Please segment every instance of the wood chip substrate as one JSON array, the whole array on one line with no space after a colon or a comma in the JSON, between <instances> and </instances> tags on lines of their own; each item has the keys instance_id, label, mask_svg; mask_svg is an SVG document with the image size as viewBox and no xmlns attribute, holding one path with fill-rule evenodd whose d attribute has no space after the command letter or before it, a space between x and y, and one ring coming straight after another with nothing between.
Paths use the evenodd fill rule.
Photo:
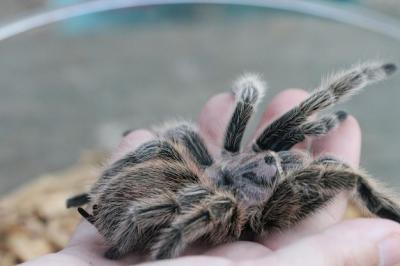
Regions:
<instances>
[{"instance_id":1,"label":"wood chip substrate","mask_svg":"<svg viewBox=\"0 0 400 266\"><path fill-rule=\"evenodd\" d=\"M79 221L80 217L77 213L75 209L66 209L65 202L67 198L85 191L95 180L102 161L106 156L101 153L89 152L83 155L78 165L61 172L44 175L14 192L0 199L0 266L5 266L12 265L32 259L41 255L57 251L61 249L65 246Z\"/></svg>"},{"instance_id":2,"label":"wood chip substrate","mask_svg":"<svg viewBox=\"0 0 400 266\"><path fill-rule=\"evenodd\" d=\"M98 174L101 164L106 157L104 153L96 152L89 152L83 155L79 163L75 166L64 171L44 175L14 192L0 199L0 266L8 266L23 262L48 253L55 252L61 249L68 243L69 239L80 219L75 209L66 209L65 202L67 198L86 191L95 180ZM354 208L350 208L346 217L351 218L359 216L359 212Z\"/></svg>"}]
</instances>

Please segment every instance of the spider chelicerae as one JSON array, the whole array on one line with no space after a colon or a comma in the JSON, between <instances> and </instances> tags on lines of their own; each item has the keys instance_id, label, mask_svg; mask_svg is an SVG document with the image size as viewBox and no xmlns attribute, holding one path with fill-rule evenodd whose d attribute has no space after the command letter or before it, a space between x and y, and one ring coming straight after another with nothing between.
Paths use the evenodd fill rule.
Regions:
<instances>
[{"instance_id":1,"label":"spider chelicerae","mask_svg":"<svg viewBox=\"0 0 400 266\"><path fill-rule=\"evenodd\" d=\"M232 241L247 235L256 235L289 228L322 208L342 191L350 192L353 201L369 214L400 222L400 211L399 202L372 178L359 169L355 169L333 157L325 156L313 160L308 154L291 148L308 137L318 137L326 134L346 119L346 112L339 111L312 121L308 117L341 101L371 83L384 79L396 70L396 65L373 62L358 65L329 77L305 100L274 121L260 133L249 149L241 149L241 143L246 126L265 90L264 82L256 75L244 75L235 82L232 91L236 99L235 108L225 133L222 153L216 159L211 156L195 126L186 122L178 123L156 130L157 138L142 145L108 167L88 193L71 198L67 202L68 207L77 207L87 203L91 211L77 208L81 215L96 227L111 247L105 254L106 258L116 259L134 250L150 251L153 259L164 259L178 256L192 242L202 240L214 244Z\"/></svg>"}]
</instances>

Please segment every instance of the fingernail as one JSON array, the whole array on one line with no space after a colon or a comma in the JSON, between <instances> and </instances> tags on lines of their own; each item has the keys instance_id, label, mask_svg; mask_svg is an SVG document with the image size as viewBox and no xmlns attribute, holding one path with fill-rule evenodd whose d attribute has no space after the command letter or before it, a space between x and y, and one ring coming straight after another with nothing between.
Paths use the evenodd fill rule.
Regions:
<instances>
[{"instance_id":1,"label":"fingernail","mask_svg":"<svg viewBox=\"0 0 400 266\"><path fill-rule=\"evenodd\" d=\"M386 238L379 244L380 258L380 266L392 266L399 265L400 263L400 235L395 235L397 236L391 236Z\"/></svg>"}]
</instances>

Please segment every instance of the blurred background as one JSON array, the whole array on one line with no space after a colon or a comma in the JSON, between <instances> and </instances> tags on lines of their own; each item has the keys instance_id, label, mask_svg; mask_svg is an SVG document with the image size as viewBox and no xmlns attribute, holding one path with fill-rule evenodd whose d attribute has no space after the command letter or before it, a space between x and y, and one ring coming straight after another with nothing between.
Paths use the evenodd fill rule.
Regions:
<instances>
[{"instance_id":1,"label":"blurred background","mask_svg":"<svg viewBox=\"0 0 400 266\"><path fill-rule=\"evenodd\" d=\"M263 74L271 88L265 101L284 88L295 87L310 89L318 85L321 76L333 70L367 59L381 59L400 63L400 41L391 30L400 14L400 3L395 0L325 1L275 1L288 4L285 11L279 8L261 8L235 5L178 5L126 8L81 16L39 27L0 41L0 195L46 172L62 169L75 163L84 150L106 150L114 147L124 129L145 127L178 116L196 120L200 108L211 95L229 89L232 80L243 71L255 71ZM395 186L400 185L398 176L400 143L397 139L400 132L399 75L387 81L371 87L348 103L341 106L359 118L364 134L362 165L373 174L381 177ZM4 26L35 14L91 2L80 0L1 0L0 5L0 25ZM375 25L367 19L357 23L364 24L365 28L324 18L323 16L337 17L348 16L350 20L361 16L375 19ZM296 2L312 4L299 13ZM381 34L367 27L380 27Z\"/></svg>"},{"instance_id":2,"label":"blurred background","mask_svg":"<svg viewBox=\"0 0 400 266\"><path fill-rule=\"evenodd\" d=\"M368 59L378 59L400 63L400 3L396 0L357 0L294 1L286 0L249 2L263 4L264 8L244 5L245 1L234 1L236 5L193 4L133 6L143 1L100 0L96 1L72 0L1 0L0 8L0 196L11 198L16 202L27 202L38 197L23 190L11 197L9 193L41 176L41 185L59 181L58 189L35 190L51 202L49 191L58 196L58 208L40 208L44 204L38 203L34 212L40 219L18 228L17 233L29 229L29 238L20 233L20 238L0 242L0 251L18 250L8 256L10 265L62 247L69 235L40 244L37 237L44 229L50 237L59 234L64 225L49 222L63 207L64 199L71 194L61 193L64 181L84 189L79 176L89 176L87 168L76 168L71 172L48 175L86 161L102 161L92 154L111 150L118 142L124 130L149 126L171 118L182 117L195 120L202 106L211 95L230 89L233 78L247 70L260 73L268 80L270 90L266 98L265 107L273 95L286 88L295 87L310 90L318 85L322 76L334 70ZM362 166L394 187L400 189L399 164L400 136L400 74L389 80L370 87L364 92L338 108L347 110L358 118L363 130ZM20 211L0 209L4 216L30 209L31 216L33 207L4 201L4 206L18 206ZM22 244L38 247L45 246L40 252L27 254ZM1 234L7 234L21 218L17 216Z\"/></svg>"}]
</instances>

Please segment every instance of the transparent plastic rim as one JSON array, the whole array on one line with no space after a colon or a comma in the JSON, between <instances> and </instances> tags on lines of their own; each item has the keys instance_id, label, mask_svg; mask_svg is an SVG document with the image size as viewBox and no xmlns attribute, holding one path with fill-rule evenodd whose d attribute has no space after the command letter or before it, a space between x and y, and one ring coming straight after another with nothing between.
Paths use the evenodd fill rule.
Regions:
<instances>
[{"instance_id":1,"label":"transparent plastic rim","mask_svg":"<svg viewBox=\"0 0 400 266\"><path fill-rule=\"evenodd\" d=\"M50 24L72 18L95 13L127 8L162 5L191 4L200 4L237 5L258 7L274 9L300 13L344 23L375 32L400 40L400 22L393 18L371 10L348 4L329 4L306 0L96 0L92 1L65 7L30 16L5 25L0 28L0 41L5 40L22 33Z\"/></svg>"}]
</instances>

